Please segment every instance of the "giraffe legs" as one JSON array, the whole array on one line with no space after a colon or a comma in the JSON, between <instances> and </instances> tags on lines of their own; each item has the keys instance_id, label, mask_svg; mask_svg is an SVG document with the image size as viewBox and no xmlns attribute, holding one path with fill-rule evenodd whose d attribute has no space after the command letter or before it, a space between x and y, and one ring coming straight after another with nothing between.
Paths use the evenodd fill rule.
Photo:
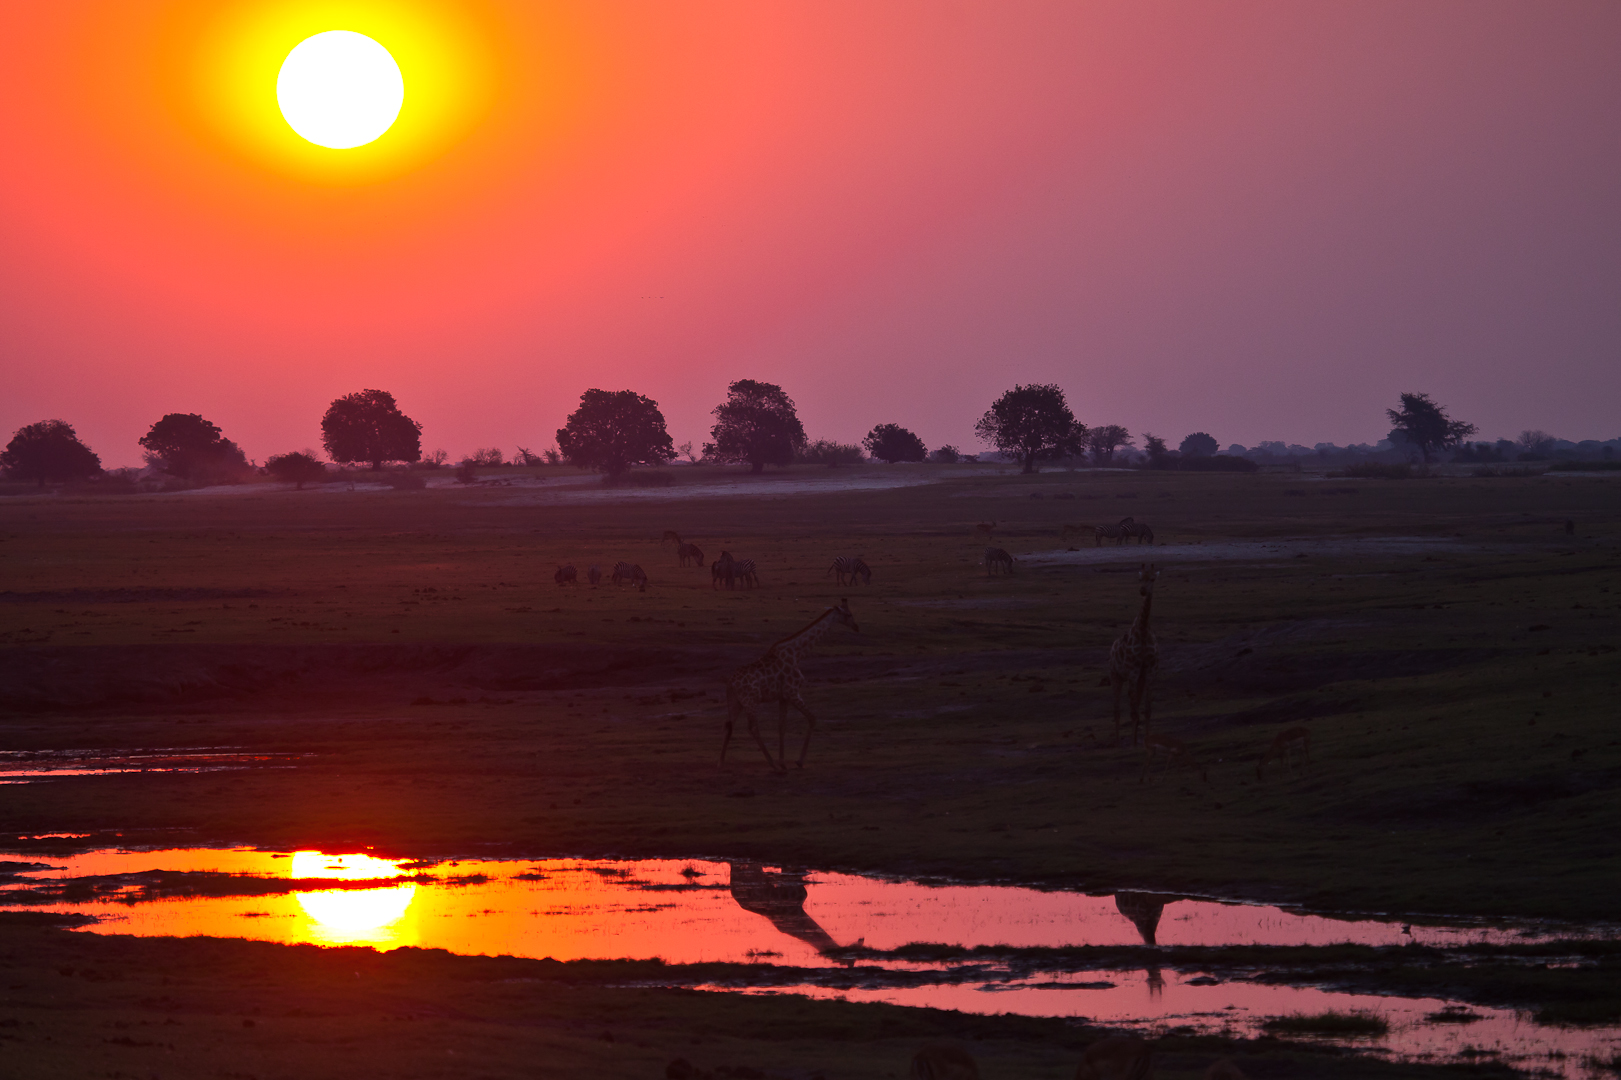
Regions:
<instances>
[{"instance_id":1,"label":"giraffe legs","mask_svg":"<svg viewBox=\"0 0 1621 1080\"><path fill-rule=\"evenodd\" d=\"M1121 723L1121 704L1122 694L1125 688L1125 680L1111 672L1110 679L1113 690L1113 705L1114 725L1113 742L1118 745Z\"/></svg>"},{"instance_id":2,"label":"giraffe legs","mask_svg":"<svg viewBox=\"0 0 1621 1080\"><path fill-rule=\"evenodd\" d=\"M1145 742L1151 731L1151 682L1145 669L1135 681L1130 692L1130 709L1133 726L1132 746L1136 745L1139 716L1141 717Z\"/></svg>"},{"instance_id":3,"label":"giraffe legs","mask_svg":"<svg viewBox=\"0 0 1621 1080\"><path fill-rule=\"evenodd\" d=\"M788 704L792 704L805 718L807 723L807 729L800 753L795 767L803 768L810 741L816 725L816 718L800 698L796 698L790 702L785 700L783 712L785 718ZM784 769L786 769L786 757L783 761Z\"/></svg>"},{"instance_id":4,"label":"giraffe legs","mask_svg":"<svg viewBox=\"0 0 1621 1080\"><path fill-rule=\"evenodd\" d=\"M747 720L748 730L764 754L769 766L774 770L778 769L777 761L773 759L761 735L756 713L740 703L734 703L729 706L719 764L724 767L726 751L733 736L736 718L740 712Z\"/></svg>"}]
</instances>

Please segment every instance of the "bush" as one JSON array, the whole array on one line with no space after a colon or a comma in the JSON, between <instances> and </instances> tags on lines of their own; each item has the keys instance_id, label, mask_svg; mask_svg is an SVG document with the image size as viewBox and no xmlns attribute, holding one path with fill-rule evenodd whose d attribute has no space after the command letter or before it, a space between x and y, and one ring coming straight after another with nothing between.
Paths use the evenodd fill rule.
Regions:
<instances>
[{"instance_id":1,"label":"bush","mask_svg":"<svg viewBox=\"0 0 1621 1080\"><path fill-rule=\"evenodd\" d=\"M928 461L945 464L956 464L962 460L962 456L955 446L947 444L931 452L928 457Z\"/></svg>"},{"instance_id":2,"label":"bush","mask_svg":"<svg viewBox=\"0 0 1621 1080\"><path fill-rule=\"evenodd\" d=\"M322 479L326 473L326 466L309 452L293 452L274 456L266 460L265 471L277 481L295 483L297 489L301 491L304 484Z\"/></svg>"},{"instance_id":3,"label":"bush","mask_svg":"<svg viewBox=\"0 0 1621 1080\"><path fill-rule=\"evenodd\" d=\"M1396 464L1375 462L1362 462L1349 465L1344 474L1350 477L1374 479L1406 479L1416 476L1411 464L1405 463Z\"/></svg>"},{"instance_id":4,"label":"bush","mask_svg":"<svg viewBox=\"0 0 1621 1080\"><path fill-rule=\"evenodd\" d=\"M862 464L866 459L861 447L853 444L842 444L832 440L820 439L803 447L795 458L800 463L825 465L829 467Z\"/></svg>"},{"instance_id":5,"label":"bush","mask_svg":"<svg viewBox=\"0 0 1621 1080\"><path fill-rule=\"evenodd\" d=\"M1219 455L1210 457L1185 457L1170 459L1162 459L1174 462L1174 467L1182 471L1254 473L1260 466L1248 458Z\"/></svg>"},{"instance_id":6,"label":"bush","mask_svg":"<svg viewBox=\"0 0 1621 1080\"><path fill-rule=\"evenodd\" d=\"M924 443L916 434L897 424L889 423L875 426L863 440L863 446L873 457L889 463L904 462L917 462L925 460L927 453Z\"/></svg>"},{"instance_id":7,"label":"bush","mask_svg":"<svg viewBox=\"0 0 1621 1080\"><path fill-rule=\"evenodd\" d=\"M467 460L476 466L485 467L502 467L505 463L503 451L498 448L491 447L478 449Z\"/></svg>"}]
</instances>

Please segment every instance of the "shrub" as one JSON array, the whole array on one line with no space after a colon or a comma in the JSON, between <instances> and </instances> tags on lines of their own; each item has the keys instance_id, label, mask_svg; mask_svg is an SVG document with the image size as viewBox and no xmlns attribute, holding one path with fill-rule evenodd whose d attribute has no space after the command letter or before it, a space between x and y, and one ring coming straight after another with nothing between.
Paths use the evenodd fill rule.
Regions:
<instances>
[{"instance_id":1,"label":"shrub","mask_svg":"<svg viewBox=\"0 0 1621 1080\"><path fill-rule=\"evenodd\" d=\"M322 479L326 473L326 466L309 452L292 452L273 456L266 461L265 471L277 481L295 483L297 490L301 490L305 483Z\"/></svg>"},{"instance_id":2,"label":"shrub","mask_svg":"<svg viewBox=\"0 0 1621 1080\"><path fill-rule=\"evenodd\" d=\"M863 440L863 446L873 457L888 463L923 461L927 455L925 445L916 434L897 424L889 423L875 426Z\"/></svg>"},{"instance_id":3,"label":"shrub","mask_svg":"<svg viewBox=\"0 0 1621 1080\"><path fill-rule=\"evenodd\" d=\"M1405 463L1358 462L1347 467L1345 474L1350 477L1374 479L1403 479L1412 478L1415 474L1411 464Z\"/></svg>"},{"instance_id":4,"label":"shrub","mask_svg":"<svg viewBox=\"0 0 1621 1080\"><path fill-rule=\"evenodd\" d=\"M502 467L505 463L504 453L498 448L491 447L478 449L467 460L476 466L485 467Z\"/></svg>"},{"instance_id":5,"label":"shrub","mask_svg":"<svg viewBox=\"0 0 1621 1080\"><path fill-rule=\"evenodd\" d=\"M956 447L946 444L931 452L927 459L932 462L947 464L955 464L964 459Z\"/></svg>"},{"instance_id":6,"label":"shrub","mask_svg":"<svg viewBox=\"0 0 1621 1080\"><path fill-rule=\"evenodd\" d=\"M1195 432L1185 437L1178 448L1183 457L1209 457L1217 453L1219 444L1212 436L1203 432Z\"/></svg>"},{"instance_id":7,"label":"shrub","mask_svg":"<svg viewBox=\"0 0 1621 1080\"><path fill-rule=\"evenodd\" d=\"M862 464L866 459L861 447L853 444L842 444L832 440L820 439L803 447L796 456L796 460L801 463L825 465L829 467Z\"/></svg>"},{"instance_id":8,"label":"shrub","mask_svg":"<svg viewBox=\"0 0 1621 1080\"><path fill-rule=\"evenodd\" d=\"M444 466L449 457L444 449L436 449L430 453L424 454L421 459L410 464L411 469L436 470Z\"/></svg>"}]
</instances>

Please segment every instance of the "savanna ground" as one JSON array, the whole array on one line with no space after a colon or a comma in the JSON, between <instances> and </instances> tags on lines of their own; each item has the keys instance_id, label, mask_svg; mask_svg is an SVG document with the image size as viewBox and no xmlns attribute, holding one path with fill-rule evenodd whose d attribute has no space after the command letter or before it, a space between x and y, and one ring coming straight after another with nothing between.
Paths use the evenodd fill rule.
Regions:
<instances>
[{"instance_id":1,"label":"savanna ground","mask_svg":"<svg viewBox=\"0 0 1621 1080\"><path fill-rule=\"evenodd\" d=\"M527 487L6 498L0 508L0 750L226 746L309 755L297 769L91 777L0 787L2 834L83 833L74 843L245 844L394 854L718 856L820 868L1108 890L1130 888L1298 903L1324 910L1533 917L1579 924L1613 918L1620 875L1621 485L1603 477L1328 480L1307 476L1048 471L1030 478L990 468L917 468L938 482L879 490L842 490L842 469L729 478L749 494L704 495L698 468L666 492L572 499L551 492L581 479L561 471ZM14 918L0 942L0 1075L659 1075L672 1056L793 1076L888 1076L929 1036L972 1037L988 1076L1067 1076L1092 1032L1059 1021L961 1016L887 1007L623 988L624 968L205 941L90 937ZM719 768L724 674L847 595L862 630L831 632L806 668L820 721L804 769L774 775L746 735ZM1137 612L1137 564L1162 558L1153 615L1163 654L1153 727L1187 741L1208 767L1141 784L1141 751L1113 743L1107 647ZM1236 1052L1253 1076L1433 1072L1286 1046L1171 1039L1157 1070L1193 1075L1218 1052ZM1127 547L1074 564L1023 556L1062 551L1058 527L1129 516L1150 522L1167 550ZM656 540L664 530L759 562L760 589L723 591ZM626 560L648 569L650 589L554 585L552 570ZM1312 731L1310 768L1255 775L1256 758L1278 730L1301 722ZM1618 1005L1577 968L1566 985L1525 991L1527 1006L1574 998L1609 1016ZM988 578L973 523L993 520L1017 572ZM873 585L837 587L826 568L837 554L864 555ZM1271 550L1238 546L1281 537L1323 541ZM58 839L7 843L14 851L60 851ZM1595 961L1614 987L1616 956ZM791 758L804 728L790 719Z\"/></svg>"}]
</instances>

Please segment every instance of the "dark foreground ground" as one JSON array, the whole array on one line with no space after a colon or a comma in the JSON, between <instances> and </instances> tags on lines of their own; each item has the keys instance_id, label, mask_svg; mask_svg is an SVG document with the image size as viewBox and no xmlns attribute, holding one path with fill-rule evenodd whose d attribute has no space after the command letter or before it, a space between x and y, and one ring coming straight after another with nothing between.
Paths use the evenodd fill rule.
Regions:
<instances>
[{"instance_id":1,"label":"dark foreground ground","mask_svg":"<svg viewBox=\"0 0 1621 1080\"><path fill-rule=\"evenodd\" d=\"M901 874L1271 899L1335 910L1525 916L1581 923L1614 918L1620 880L1621 489L1614 480L1554 477L1383 481L1136 473L990 475L963 470L942 483L884 491L781 495L767 476L752 497L543 503L523 488L0 501L0 737L4 751L226 747L300 755L298 769L96 777L0 787L0 834L87 833L79 843L240 843L400 854L714 856ZM716 1040L745 1040L694 1065L747 1064L757 1045L777 1070L901 1073L909 1053L881 1027L946 1022L904 1010L607 989L565 999L620 1002L634 1020L608 1044L594 1015L578 1030L504 1029L516 1055L556 1043L535 1070L564 1072L568 1053L601 1062L601 1075L656 1075L675 1050L642 1031L713 1023ZM804 770L774 776L750 742L718 769L723 676L846 594L862 630L830 634L807 669L821 720ZM1208 767L1141 783L1141 752L1113 744L1103 657L1135 612L1137 562L1165 558L1153 613L1165 657L1154 727L1188 741ZM113 941L10 928L6 938L49 970L55 951L139 950L141 966L207 967L211 948L296 982L348 955L256 945ZM552 1014L556 982L487 985L445 972L484 961L401 956L371 961L446 1007L445 1030L507 1008ZM1060 524L1147 519L1169 550L1124 549L1100 563L1041 565L1022 556L1061 549ZM672 527L713 555L722 547L761 563L761 589L726 593L655 540ZM1054 1022L1007 1021L1025 1031L1003 1075L1055 1075L1072 1030ZM554 566L639 561L653 578L649 591L555 587ZM1312 731L1312 765L1255 777L1256 758L1277 730L1300 722ZM986 578L972 523L989 520L1020 563L1013 577ZM874 584L839 589L824 572L837 554L865 555ZM248 1046L293 1047L232 1017L194 1022ZM381 1018L358 1025L360 1053L404 1053ZM1231 547L1281 537L1318 538L1308 550ZM60 977L58 993L101 994L101 984ZM51 852L63 839L11 842L13 850ZM1224 558L1175 559L1194 543Z\"/></svg>"}]
</instances>

